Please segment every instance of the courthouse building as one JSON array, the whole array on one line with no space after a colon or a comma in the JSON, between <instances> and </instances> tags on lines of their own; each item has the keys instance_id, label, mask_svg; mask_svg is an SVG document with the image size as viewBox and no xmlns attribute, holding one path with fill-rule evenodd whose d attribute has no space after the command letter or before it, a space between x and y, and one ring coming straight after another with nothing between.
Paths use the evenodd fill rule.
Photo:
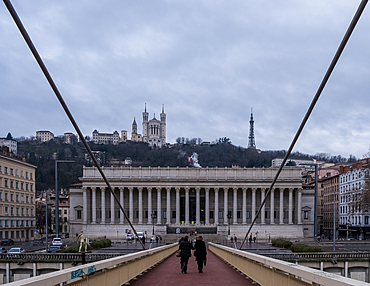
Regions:
<instances>
[{"instance_id":1,"label":"courthouse building","mask_svg":"<svg viewBox=\"0 0 370 286\"><path fill-rule=\"evenodd\" d=\"M231 234L239 236L245 235L276 173L279 168L228 168L120 167L103 167L104 172L120 202L123 206L136 230L151 234L154 223L156 234L174 233L178 231L185 234L191 230L196 230L200 233L215 233L226 235L230 227ZM313 214L314 194L313 190L302 189L302 169L298 167L286 167L282 171L252 231L257 232L260 239L271 237L300 238L313 236ZM131 229L110 192L96 167L84 167L81 188L70 189L70 214L71 236L83 230L89 237L105 236L115 238L125 237L125 233ZM152 222L152 214L156 217Z\"/></svg>"}]
</instances>

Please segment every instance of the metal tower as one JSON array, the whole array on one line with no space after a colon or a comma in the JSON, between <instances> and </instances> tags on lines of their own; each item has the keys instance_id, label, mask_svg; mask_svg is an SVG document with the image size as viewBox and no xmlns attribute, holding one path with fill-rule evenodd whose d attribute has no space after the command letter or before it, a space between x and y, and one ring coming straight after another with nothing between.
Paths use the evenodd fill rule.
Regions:
<instances>
[{"instance_id":1,"label":"metal tower","mask_svg":"<svg viewBox=\"0 0 370 286\"><path fill-rule=\"evenodd\" d=\"M251 110L250 124L249 137L248 148L252 148L254 149L256 148L255 141L254 132L254 128L253 111L253 107Z\"/></svg>"}]
</instances>

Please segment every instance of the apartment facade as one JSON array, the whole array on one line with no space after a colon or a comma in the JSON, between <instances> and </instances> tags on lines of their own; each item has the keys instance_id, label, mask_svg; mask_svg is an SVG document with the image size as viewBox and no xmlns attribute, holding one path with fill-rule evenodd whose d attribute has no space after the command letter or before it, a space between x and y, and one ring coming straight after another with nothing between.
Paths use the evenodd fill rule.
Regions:
<instances>
[{"instance_id":1,"label":"apartment facade","mask_svg":"<svg viewBox=\"0 0 370 286\"><path fill-rule=\"evenodd\" d=\"M42 142L47 142L53 139L54 139L54 134L52 132L48 131L37 131L36 133L36 137L37 141Z\"/></svg>"},{"instance_id":2,"label":"apartment facade","mask_svg":"<svg viewBox=\"0 0 370 286\"><path fill-rule=\"evenodd\" d=\"M13 157L11 153L3 152L0 156L0 240L10 238L16 241L27 241L34 238L36 221L35 216L35 171L36 167L23 161L21 161Z\"/></svg>"}]
</instances>

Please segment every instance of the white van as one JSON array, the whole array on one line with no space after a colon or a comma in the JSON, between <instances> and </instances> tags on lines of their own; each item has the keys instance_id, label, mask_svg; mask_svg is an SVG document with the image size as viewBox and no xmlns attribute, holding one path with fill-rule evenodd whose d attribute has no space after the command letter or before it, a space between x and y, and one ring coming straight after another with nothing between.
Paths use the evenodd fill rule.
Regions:
<instances>
[{"instance_id":1,"label":"white van","mask_svg":"<svg viewBox=\"0 0 370 286\"><path fill-rule=\"evenodd\" d=\"M138 238L142 240L144 236L144 233L142 232L137 232Z\"/></svg>"}]
</instances>

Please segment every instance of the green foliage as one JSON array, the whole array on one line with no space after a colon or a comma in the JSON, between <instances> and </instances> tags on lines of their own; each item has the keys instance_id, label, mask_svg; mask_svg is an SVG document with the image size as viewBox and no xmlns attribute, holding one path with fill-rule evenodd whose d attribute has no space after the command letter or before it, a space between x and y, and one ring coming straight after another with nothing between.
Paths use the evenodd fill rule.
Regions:
<instances>
[{"instance_id":1,"label":"green foliage","mask_svg":"<svg viewBox=\"0 0 370 286\"><path fill-rule=\"evenodd\" d=\"M107 239L103 239L98 241L96 240L95 240L90 244L93 249L97 249L101 248L110 247L111 245L111 240Z\"/></svg>"},{"instance_id":2,"label":"green foliage","mask_svg":"<svg viewBox=\"0 0 370 286\"><path fill-rule=\"evenodd\" d=\"M272 240L272 245L278 247L287 248L287 249L291 247L293 243L292 242L281 239L274 239L276 240Z\"/></svg>"},{"instance_id":3,"label":"green foliage","mask_svg":"<svg viewBox=\"0 0 370 286\"><path fill-rule=\"evenodd\" d=\"M79 251L79 246L73 246L69 247L65 249L60 251L60 253L78 253ZM93 248L89 245L88 244L87 251L89 251Z\"/></svg>"},{"instance_id":4,"label":"green foliage","mask_svg":"<svg viewBox=\"0 0 370 286\"><path fill-rule=\"evenodd\" d=\"M311 252L323 252L322 248L314 247L304 244L294 244L289 248L293 251L291 252L300 252L304 253Z\"/></svg>"},{"instance_id":5,"label":"green foliage","mask_svg":"<svg viewBox=\"0 0 370 286\"><path fill-rule=\"evenodd\" d=\"M103 239L101 240L94 240L92 243L88 245L87 250L89 251L93 249L98 249L108 247L112 246L111 245L111 240L107 239ZM59 252L63 253L78 253L79 251L79 246L73 246Z\"/></svg>"},{"instance_id":6,"label":"green foliage","mask_svg":"<svg viewBox=\"0 0 370 286\"><path fill-rule=\"evenodd\" d=\"M301 252L305 253L310 252L322 252L322 249L317 247L313 247L305 244L293 244L292 242L281 239L275 239L273 240L272 241L272 245L276 247L282 247L288 249L289 249L293 252Z\"/></svg>"}]
</instances>

